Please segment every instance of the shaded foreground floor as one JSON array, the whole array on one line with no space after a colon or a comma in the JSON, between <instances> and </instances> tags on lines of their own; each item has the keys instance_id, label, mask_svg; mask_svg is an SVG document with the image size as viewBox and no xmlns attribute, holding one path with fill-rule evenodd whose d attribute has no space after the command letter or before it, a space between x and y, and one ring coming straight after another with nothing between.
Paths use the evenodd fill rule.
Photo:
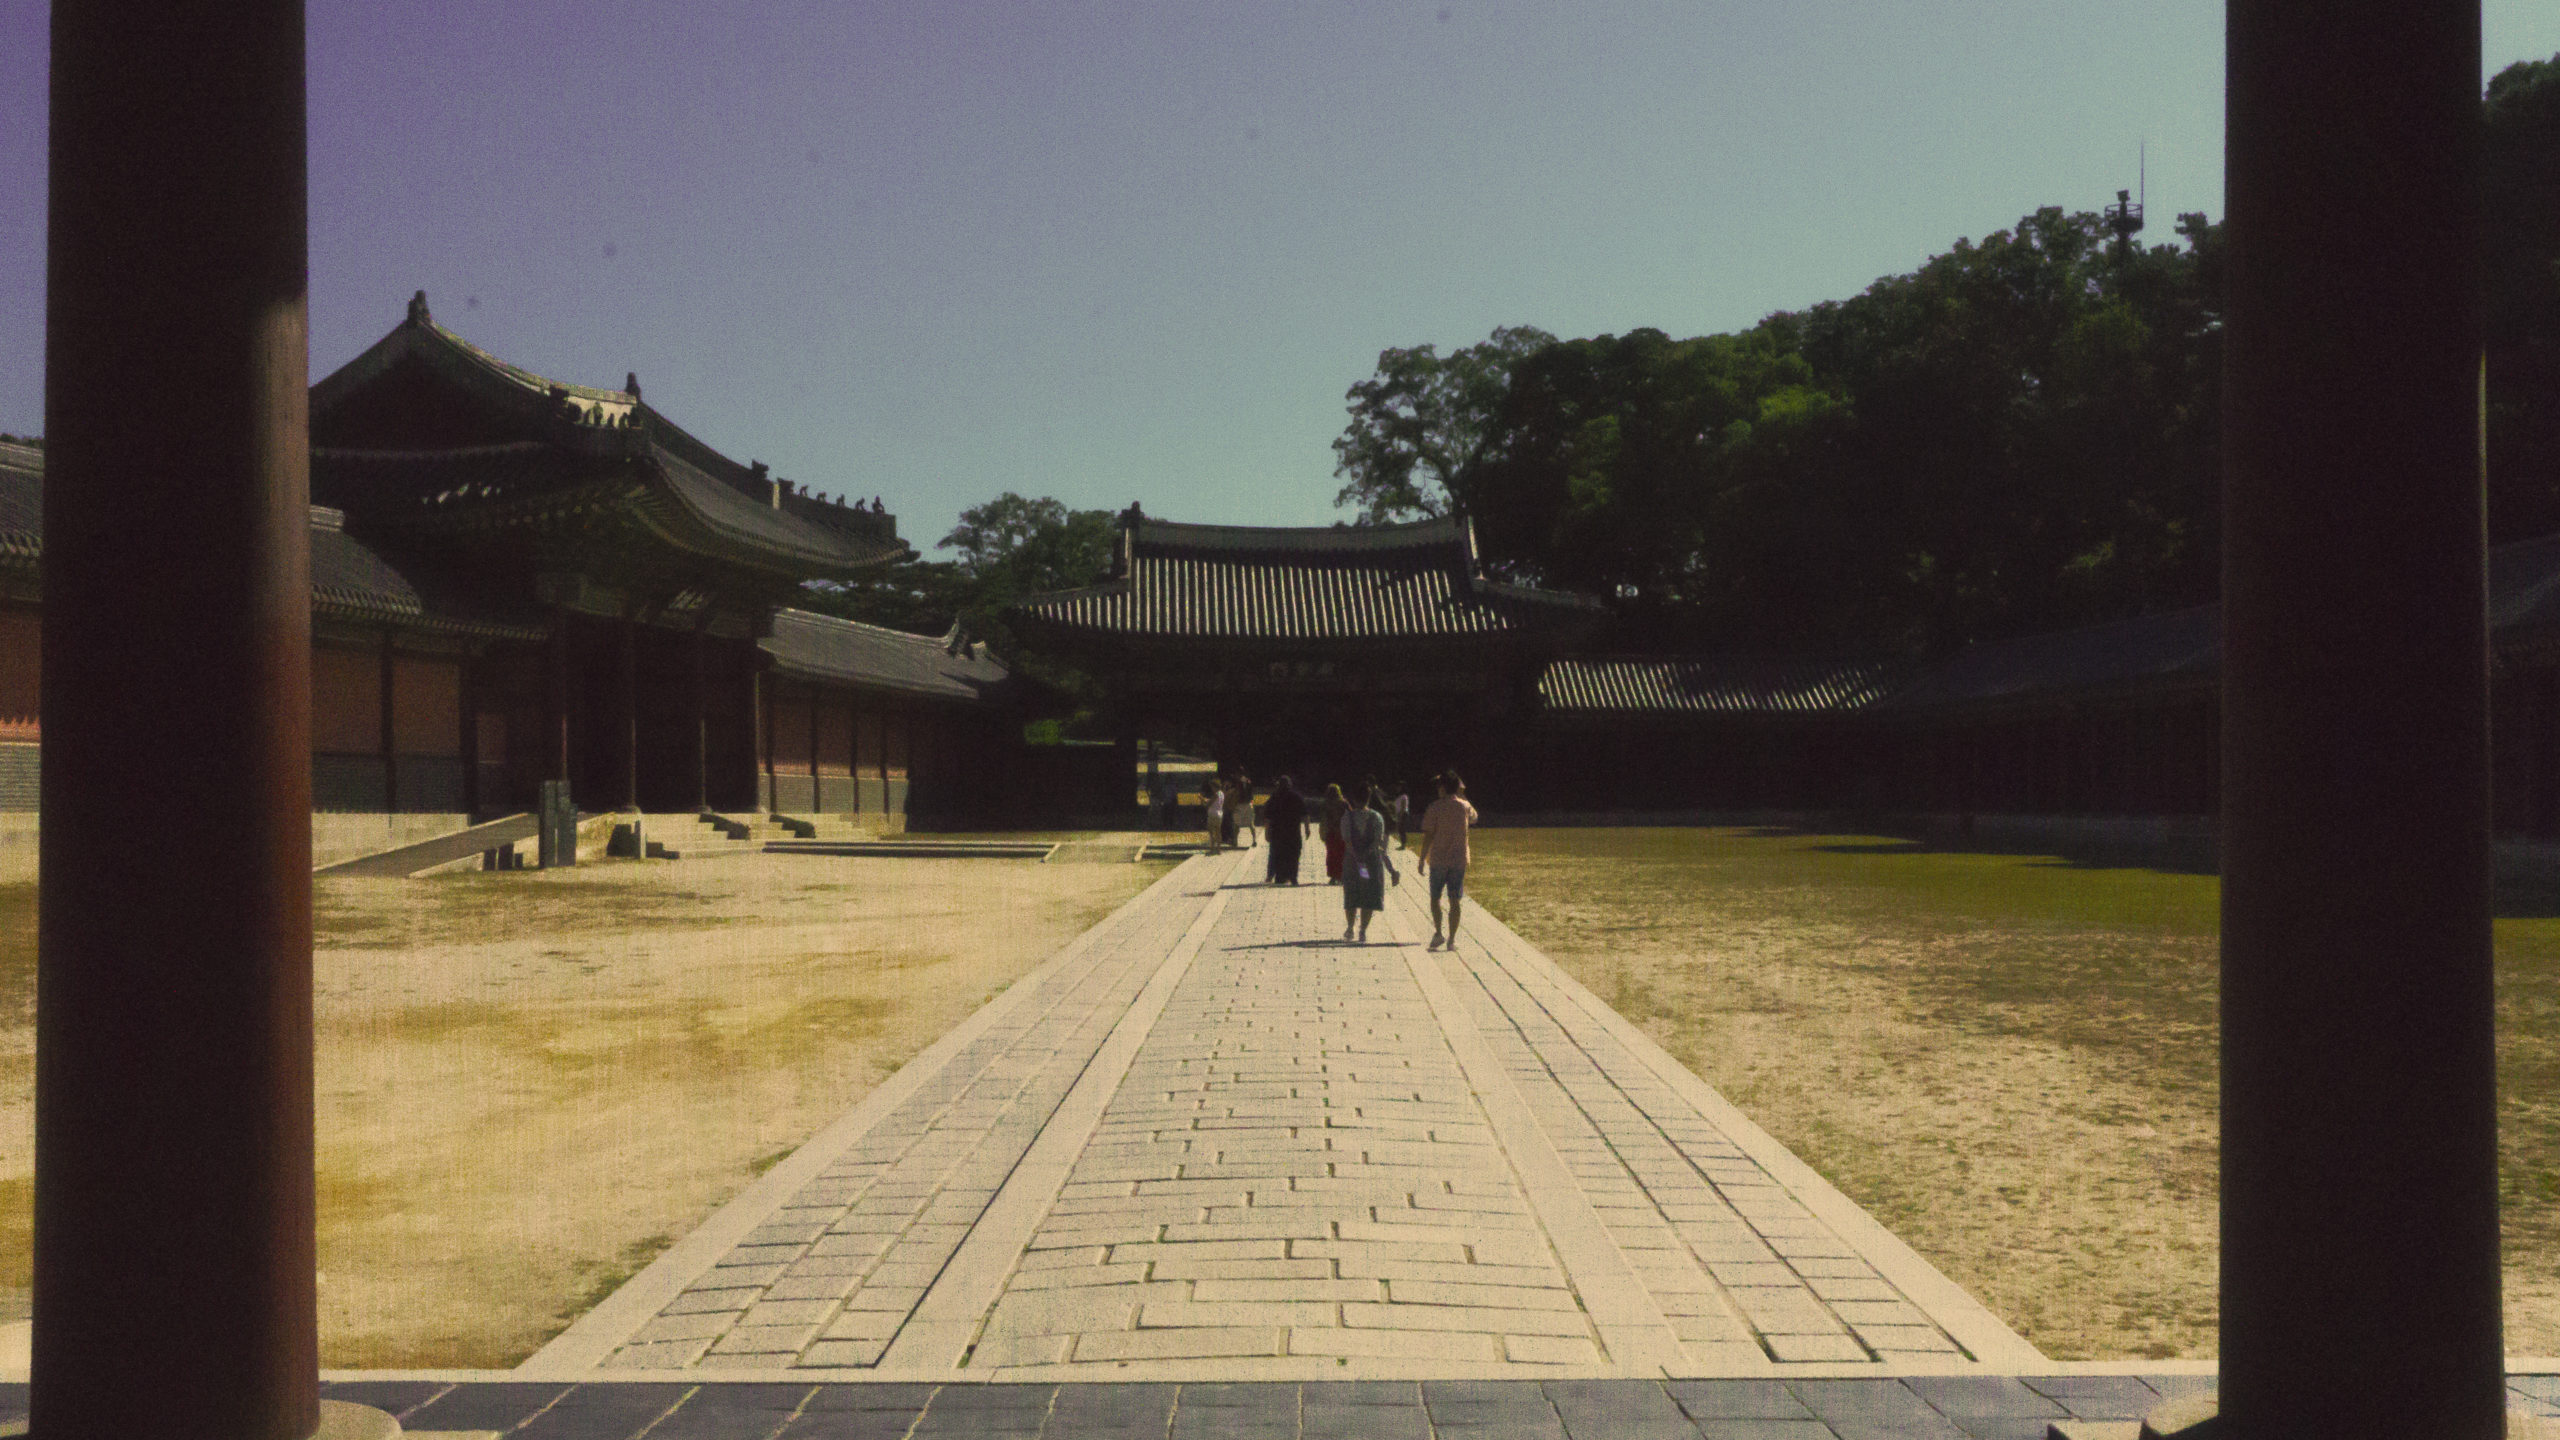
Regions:
<instances>
[{"instance_id":1,"label":"shaded foreground floor","mask_svg":"<svg viewBox=\"0 0 2560 1440\"><path fill-rule=\"evenodd\" d=\"M1419 878L1409 873L1365 945L1343 944L1337 890L1259 885L1260 851L1191 860L971 1018L521 1367L527 1378L1219 1381L1773 1376L2039 1370L2043 1357L1523 941L1476 909L1457 952L1429 952Z\"/></svg>"}]
</instances>

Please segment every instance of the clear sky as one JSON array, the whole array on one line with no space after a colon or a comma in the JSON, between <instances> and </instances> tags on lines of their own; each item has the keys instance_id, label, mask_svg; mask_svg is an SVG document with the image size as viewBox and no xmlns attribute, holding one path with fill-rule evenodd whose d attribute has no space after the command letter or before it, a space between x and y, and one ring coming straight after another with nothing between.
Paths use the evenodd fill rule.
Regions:
<instances>
[{"instance_id":1,"label":"clear sky","mask_svg":"<svg viewBox=\"0 0 2560 1440\"><path fill-rule=\"evenodd\" d=\"M1888 0L1686 0L1016 3L839 0L311 3L312 375L327 374L392 327L421 287L440 321L505 358L563 380L614 387L636 370L651 404L717 447L824 492L884 497L911 542L930 550L962 508L1007 490L1181 519L1276 524L1329 522L1345 392L1389 346L1465 346L1510 323L1577 337L1654 326L1678 336L1727 330L1858 289L2046 204L2094 210L2134 183L2146 142L2153 241L2185 210L2221 215L2221 6L2208 0L1983 0L1929 6ZM0 431L41 429L45 4L0 0ZM2560 4L2486 0L2483 73L2560 52Z\"/></svg>"}]
</instances>

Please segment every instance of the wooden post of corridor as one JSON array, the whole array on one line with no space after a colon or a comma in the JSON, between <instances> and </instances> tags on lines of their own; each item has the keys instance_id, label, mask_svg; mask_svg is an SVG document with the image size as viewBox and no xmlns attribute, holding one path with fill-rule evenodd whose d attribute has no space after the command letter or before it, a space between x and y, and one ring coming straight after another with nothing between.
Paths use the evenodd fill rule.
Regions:
<instances>
[{"instance_id":1,"label":"wooden post of corridor","mask_svg":"<svg viewBox=\"0 0 2560 1440\"><path fill-rule=\"evenodd\" d=\"M2228 0L2227 107L2228 292L2225 450L2220 1434L2239 1437L2495 1437L2503 1432L2491 950L2480 327L2475 257L2481 52L2478 0Z\"/></svg>"},{"instance_id":2,"label":"wooden post of corridor","mask_svg":"<svg viewBox=\"0 0 2560 1440\"><path fill-rule=\"evenodd\" d=\"M188 1435L213 1440L300 1440L318 1426L314 1253L304 31L301 1L55 0L51 12L40 902L31 1427L49 1440Z\"/></svg>"}]
</instances>

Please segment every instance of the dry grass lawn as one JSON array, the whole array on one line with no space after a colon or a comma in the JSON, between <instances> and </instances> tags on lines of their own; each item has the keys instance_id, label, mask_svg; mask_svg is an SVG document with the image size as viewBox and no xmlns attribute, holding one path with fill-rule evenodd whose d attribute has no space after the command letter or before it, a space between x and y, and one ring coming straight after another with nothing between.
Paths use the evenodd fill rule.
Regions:
<instances>
[{"instance_id":1,"label":"dry grass lawn","mask_svg":"<svg viewBox=\"0 0 2560 1440\"><path fill-rule=\"evenodd\" d=\"M1730 830L1497 830L1478 833L1469 890L2049 1355L2062 1359L2211 1358L2216 1345L2218 882L2210 875L2080 865L2049 857L1935 852L1892 839ZM2497 926L2507 1352L2560 1354L2560 920L2549 898L2506 894Z\"/></svg>"},{"instance_id":2,"label":"dry grass lawn","mask_svg":"<svg viewBox=\"0 0 2560 1440\"><path fill-rule=\"evenodd\" d=\"M916 1053L1169 868L1158 865L746 856L677 863L613 862L560 871L316 882L321 1346L331 1367L500 1367L518 1362ZM34 886L0 887L0 1286L24 1287L30 1266Z\"/></svg>"}]
</instances>

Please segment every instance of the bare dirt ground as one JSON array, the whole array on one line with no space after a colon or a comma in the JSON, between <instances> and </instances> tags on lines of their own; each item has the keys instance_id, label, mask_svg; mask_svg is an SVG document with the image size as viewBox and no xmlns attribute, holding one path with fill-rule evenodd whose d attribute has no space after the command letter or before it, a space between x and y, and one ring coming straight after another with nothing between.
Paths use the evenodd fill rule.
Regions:
<instances>
[{"instance_id":1,"label":"bare dirt ground","mask_svg":"<svg viewBox=\"0 0 2560 1440\"><path fill-rule=\"evenodd\" d=\"M616 862L565 870L315 882L321 1357L330 1367L500 1367L517 1363L924 1047L1169 868L1159 864L1039 864L1025 861L744 856L685 862ZM34 886L0 889L0 1288L25 1286L30 1262Z\"/></svg>"},{"instance_id":2,"label":"bare dirt ground","mask_svg":"<svg viewBox=\"0 0 2560 1440\"><path fill-rule=\"evenodd\" d=\"M2060 1359L2211 1358L2217 1345L2217 885L2215 877L2027 856L1937 853L1891 839L1708 830L1479 831L1469 890L2046 1353ZM2504 894L2497 926L2507 1353L2560 1354L2560 927L2560 905Z\"/></svg>"}]
</instances>

